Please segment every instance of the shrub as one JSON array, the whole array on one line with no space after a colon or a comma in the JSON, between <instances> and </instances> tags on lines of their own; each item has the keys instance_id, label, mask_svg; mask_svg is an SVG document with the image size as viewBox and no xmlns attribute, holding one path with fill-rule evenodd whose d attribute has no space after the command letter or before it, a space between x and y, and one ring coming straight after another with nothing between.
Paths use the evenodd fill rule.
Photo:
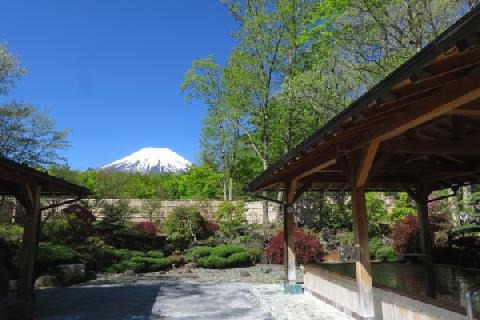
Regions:
<instances>
[{"instance_id":1,"label":"shrub","mask_svg":"<svg viewBox=\"0 0 480 320\"><path fill-rule=\"evenodd\" d=\"M408 253L419 252L419 241L418 234L419 230L417 222L417 216L413 215L409 215L395 223L393 230L391 234L393 246L398 252L403 253L410 252Z\"/></svg>"},{"instance_id":2,"label":"shrub","mask_svg":"<svg viewBox=\"0 0 480 320\"><path fill-rule=\"evenodd\" d=\"M393 247L389 246L379 248L376 252L375 257L378 260L384 261L395 262L397 259L396 255L395 250Z\"/></svg>"},{"instance_id":3,"label":"shrub","mask_svg":"<svg viewBox=\"0 0 480 320\"><path fill-rule=\"evenodd\" d=\"M0 224L0 238L4 239L5 241L9 241L16 242L21 241L23 236L23 227L17 226L18 225L4 224Z\"/></svg>"},{"instance_id":4,"label":"shrub","mask_svg":"<svg viewBox=\"0 0 480 320\"><path fill-rule=\"evenodd\" d=\"M238 252L240 253L235 253L231 255L227 258L228 267L241 267L251 265L251 261L250 256L247 252Z\"/></svg>"},{"instance_id":5,"label":"shrub","mask_svg":"<svg viewBox=\"0 0 480 320\"><path fill-rule=\"evenodd\" d=\"M218 246L212 249L211 254L211 255L226 258L233 254L238 253L244 252L245 250L243 247L239 246L228 245L224 245L222 246Z\"/></svg>"},{"instance_id":6,"label":"shrub","mask_svg":"<svg viewBox=\"0 0 480 320\"><path fill-rule=\"evenodd\" d=\"M85 234L88 235L92 234L93 229L92 228L92 223L96 221L96 218L91 211L84 205L78 203L74 203L69 205L61 211L65 214L70 214L75 215L82 224L82 228L83 228Z\"/></svg>"},{"instance_id":7,"label":"shrub","mask_svg":"<svg viewBox=\"0 0 480 320\"><path fill-rule=\"evenodd\" d=\"M219 207L215 215L215 219L218 223L219 229L220 232L229 237L234 237L242 234L247 226L245 212L246 211L243 201L236 204L229 202L223 202Z\"/></svg>"},{"instance_id":8,"label":"shrub","mask_svg":"<svg viewBox=\"0 0 480 320\"><path fill-rule=\"evenodd\" d=\"M184 264L185 262L185 257L182 255L172 255L167 258L171 261L171 263L177 267Z\"/></svg>"},{"instance_id":9,"label":"shrub","mask_svg":"<svg viewBox=\"0 0 480 320\"><path fill-rule=\"evenodd\" d=\"M259 248L250 248L245 251L248 253L248 254L252 263L256 263L260 262L260 259L263 253L263 250Z\"/></svg>"},{"instance_id":10,"label":"shrub","mask_svg":"<svg viewBox=\"0 0 480 320\"><path fill-rule=\"evenodd\" d=\"M151 236L155 236L156 235L157 227L155 223L151 221L142 221L144 222L140 222L135 225L135 229L140 232Z\"/></svg>"},{"instance_id":11,"label":"shrub","mask_svg":"<svg viewBox=\"0 0 480 320\"><path fill-rule=\"evenodd\" d=\"M228 267L228 260L225 258L219 256L211 255L209 256L200 258L197 262L200 267L206 268L219 269L223 269Z\"/></svg>"},{"instance_id":12,"label":"shrub","mask_svg":"<svg viewBox=\"0 0 480 320\"><path fill-rule=\"evenodd\" d=\"M37 262L39 270L43 270L52 267L62 264L77 263L84 262L81 254L77 251L65 245L59 244L43 243L39 243Z\"/></svg>"},{"instance_id":13,"label":"shrub","mask_svg":"<svg viewBox=\"0 0 480 320\"><path fill-rule=\"evenodd\" d=\"M353 232L347 231L345 232L343 232L340 239L340 243L342 246L353 245L354 243L354 237Z\"/></svg>"},{"instance_id":14,"label":"shrub","mask_svg":"<svg viewBox=\"0 0 480 320\"><path fill-rule=\"evenodd\" d=\"M384 245L383 240L380 238L373 238L369 240L368 245L370 256L376 256L377 251Z\"/></svg>"},{"instance_id":15,"label":"shrub","mask_svg":"<svg viewBox=\"0 0 480 320\"><path fill-rule=\"evenodd\" d=\"M209 236L215 235L215 234L219 228L219 225L213 221L209 220L208 219L207 226L207 232Z\"/></svg>"},{"instance_id":16,"label":"shrub","mask_svg":"<svg viewBox=\"0 0 480 320\"><path fill-rule=\"evenodd\" d=\"M199 246L192 248L190 252L188 253L188 257L195 260L202 257L208 256L211 254L212 250L212 248L207 246Z\"/></svg>"},{"instance_id":17,"label":"shrub","mask_svg":"<svg viewBox=\"0 0 480 320\"><path fill-rule=\"evenodd\" d=\"M207 235L207 224L205 220L197 209L192 207L182 207L180 206L175 208L171 214L167 218L165 224L165 228L167 235L167 239L174 242L183 248L191 241L203 238Z\"/></svg>"},{"instance_id":18,"label":"shrub","mask_svg":"<svg viewBox=\"0 0 480 320\"><path fill-rule=\"evenodd\" d=\"M104 201L101 205L101 209L103 216L101 223L108 226L117 225L126 225L130 217L134 210L129 205L128 201L123 199L118 201L110 203Z\"/></svg>"},{"instance_id":19,"label":"shrub","mask_svg":"<svg viewBox=\"0 0 480 320\"><path fill-rule=\"evenodd\" d=\"M74 244L81 243L85 241L88 235L85 230L89 228L85 226L82 220L73 214L65 214L58 216L44 224L43 229L43 234L48 241L55 243Z\"/></svg>"},{"instance_id":20,"label":"shrub","mask_svg":"<svg viewBox=\"0 0 480 320\"><path fill-rule=\"evenodd\" d=\"M296 229L294 233L296 260L297 262L302 264L314 262L323 262L323 249L318 239L314 236L305 232L301 229ZM277 264L283 263L284 239L284 234L282 230L272 237L272 238L268 243L265 253L270 263Z\"/></svg>"}]
</instances>

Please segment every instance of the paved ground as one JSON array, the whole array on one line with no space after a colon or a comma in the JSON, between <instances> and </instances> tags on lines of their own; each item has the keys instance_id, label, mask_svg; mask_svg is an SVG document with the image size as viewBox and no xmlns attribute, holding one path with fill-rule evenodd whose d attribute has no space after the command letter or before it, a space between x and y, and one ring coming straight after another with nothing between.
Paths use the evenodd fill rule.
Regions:
<instances>
[{"instance_id":1,"label":"paved ground","mask_svg":"<svg viewBox=\"0 0 480 320\"><path fill-rule=\"evenodd\" d=\"M332 306L327 304L322 301L307 294L297 295L288 295L284 294L283 287L282 285L269 284L257 284L251 286L251 292L256 296L258 301L261 303L265 310L269 310L276 320L351 320L353 319Z\"/></svg>"},{"instance_id":2,"label":"paved ground","mask_svg":"<svg viewBox=\"0 0 480 320\"><path fill-rule=\"evenodd\" d=\"M35 305L35 319L64 320L83 320L90 319L115 320L126 319L131 320L152 319L187 320L191 319L222 320L233 319L237 320L264 319L272 319L269 313L260 307L258 300L250 292L250 285L243 283L212 283L185 281L162 281L158 282L145 282L116 285L90 285L66 288L53 288L37 290L37 299Z\"/></svg>"}]
</instances>

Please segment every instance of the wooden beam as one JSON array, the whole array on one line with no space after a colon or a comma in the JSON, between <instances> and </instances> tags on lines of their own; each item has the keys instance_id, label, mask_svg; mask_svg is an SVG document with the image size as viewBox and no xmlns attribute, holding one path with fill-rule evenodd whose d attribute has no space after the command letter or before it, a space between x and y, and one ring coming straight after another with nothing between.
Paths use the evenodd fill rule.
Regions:
<instances>
[{"instance_id":1,"label":"wooden beam","mask_svg":"<svg viewBox=\"0 0 480 320\"><path fill-rule=\"evenodd\" d=\"M292 206L288 204L288 200L287 203L283 206L284 214L284 261L285 279L287 283L292 284L296 283L296 262L294 240L294 233L295 223L294 216L292 210ZM292 186L292 183L288 183L286 191L288 199L292 193L294 195L296 187L296 181L294 186Z\"/></svg>"},{"instance_id":2,"label":"wooden beam","mask_svg":"<svg viewBox=\"0 0 480 320\"><path fill-rule=\"evenodd\" d=\"M298 180L295 178L294 178L289 185L289 186L287 190L287 197L286 199L287 205L293 205L297 188L297 184Z\"/></svg>"},{"instance_id":3,"label":"wooden beam","mask_svg":"<svg viewBox=\"0 0 480 320\"><path fill-rule=\"evenodd\" d=\"M455 109L457 110L453 110L448 113L450 115L460 116L473 117L480 117L480 109Z\"/></svg>"},{"instance_id":4,"label":"wooden beam","mask_svg":"<svg viewBox=\"0 0 480 320\"><path fill-rule=\"evenodd\" d=\"M387 141L383 143L380 149L385 152L394 153L424 154L447 154L470 155L480 155L480 140L476 141L454 140L441 140L437 139L435 140L401 140Z\"/></svg>"},{"instance_id":5,"label":"wooden beam","mask_svg":"<svg viewBox=\"0 0 480 320\"><path fill-rule=\"evenodd\" d=\"M19 275L17 285L17 295L22 300L30 301L33 297L33 292L35 277L35 266L37 255L38 243L40 228L41 213L40 208L40 201L41 187L37 185L33 186L30 186L34 202L33 208L26 208L25 213L23 240L20 257Z\"/></svg>"},{"instance_id":6,"label":"wooden beam","mask_svg":"<svg viewBox=\"0 0 480 320\"><path fill-rule=\"evenodd\" d=\"M357 171L356 182L356 187L363 187L367 183L372 166L379 146L379 142L375 141L366 147L364 150L361 157L359 167Z\"/></svg>"},{"instance_id":7,"label":"wooden beam","mask_svg":"<svg viewBox=\"0 0 480 320\"><path fill-rule=\"evenodd\" d=\"M324 169L336 164L336 159L331 159L331 160L324 162L311 169L304 172L296 177L295 180L300 180L306 177L315 173L320 172Z\"/></svg>"}]
</instances>

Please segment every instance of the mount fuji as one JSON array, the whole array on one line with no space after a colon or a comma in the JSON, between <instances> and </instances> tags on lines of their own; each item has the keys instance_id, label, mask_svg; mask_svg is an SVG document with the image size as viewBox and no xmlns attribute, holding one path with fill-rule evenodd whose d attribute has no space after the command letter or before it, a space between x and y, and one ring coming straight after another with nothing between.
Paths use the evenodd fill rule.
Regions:
<instances>
[{"instance_id":1,"label":"mount fuji","mask_svg":"<svg viewBox=\"0 0 480 320\"><path fill-rule=\"evenodd\" d=\"M189 161L173 151L167 148L144 148L140 150L104 166L100 167L100 170L105 171L112 171L130 173L160 173L185 172L191 164Z\"/></svg>"}]
</instances>

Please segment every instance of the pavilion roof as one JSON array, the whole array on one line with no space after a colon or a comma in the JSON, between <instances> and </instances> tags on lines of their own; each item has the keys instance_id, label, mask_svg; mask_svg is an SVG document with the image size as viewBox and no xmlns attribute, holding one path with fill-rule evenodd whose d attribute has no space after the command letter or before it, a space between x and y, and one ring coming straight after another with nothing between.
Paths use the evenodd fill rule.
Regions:
<instances>
[{"instance_id":1,"label":"pavilion roof","mask_svg":"<svg viewBox=\"0 0 480 320\"><path fill-rule=\"evenodd\" d=\"M90 193L88 189L69 182L65 180L52 176L46 173L23 164L18 163L0 156L0 194L8 194L15 195L18 189L16 186L26 184L31 185L33 184L41 186L42 194L55 194L70 195L80 197L84 196Z\"/></svg>"},{"instance_id":2,"label":"pavilion roof","mask_svg":"<svg viewBox=\"0 0 480 320\"><path fill-rule=\"evenodd\" d=\"M373 162L366 185L366 189L387 190L397 190L420 182L429 184L432 190L480 182L480 8L476 7L432 42L358 99L324 126L266 170L246 187L249 191L272 190L283 190L293 179L300 189L349 189L349 179L344 161L347 156L363 160L371 155Z\"/></svg>"}]
</instances>

